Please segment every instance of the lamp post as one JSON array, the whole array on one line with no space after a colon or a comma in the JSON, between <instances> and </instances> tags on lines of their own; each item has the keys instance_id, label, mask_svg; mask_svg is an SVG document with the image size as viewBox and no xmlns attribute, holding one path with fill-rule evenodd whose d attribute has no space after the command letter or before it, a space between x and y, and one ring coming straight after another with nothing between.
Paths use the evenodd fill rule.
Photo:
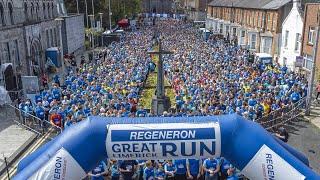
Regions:
<instances>
[{"instance_id":1,"label":"lamp post","mask_svg":"<svg viewBox=\"0 0 320 180\"><path fill-rule=\"evenodd\" d=\"M94 26L93 28L94 24L93 26L94 22L94 16L92 15L88 15L90 19L91 27L90 26L91 32L91 40L92 54L93 59L94 57L94 36L93 34L94 30Z\"/></svg>"},{"instance_id":2,"label":"lamp post","mask_svg":"<svg viewBox=\"0 0 320 180\"><path fill-rule=\"evenodd\" d=\"M85 4L86 14L85 13L86 19L86 27L89 28L88 19L88 13L87 0L85 0Z\"/></svg>"},{"instance_id":3,"label":"lamp post","mask_svg":"<svg viewBox=\"0 0 320 180\"><path fill-rule=\"evenodd\" d=\"M100 18L100 23L101 29L100 30L102 31L101 38L101 46L103 47L104 46L103 41L103 34L104 30L102 21L102 17L103 13L100 12L99 14Z\"/></svg>"},{"instance_id":4,"label":"lamp post","mask_svg":"<svg viewBox=\"0 0 320 180\"><path fill-rule=\"evenodd\" d=\"M79 2L78 1L80 0L76 0L77 10L77 14L79 14Z\"/></svg>"},{"instance_id":5,"label":"lamp post","mask_svg":"<svg viewBox=\"0 0 320 180\"><path fill-rule=\"evenodd\" d=\"M111 7L111 0L109 0L109 29L111 33L112 24L110 23L112 23L111 20L111 14L112 16Z\"/></svg>"},{"instance_id":6,"label":"lamp post","mask_svg":"<svg viewBox=\"0 0 320 180\"><path fill-rule=\"evenodd\" d=\"M65 19L58 17L60 18L56 18L55 21L58 22L59 35L60 43L60 55L62 66L62 82L64 81L65 69L64 55L63 50L62 34L62 23L64 20Z\"/></svg>"}]
</instances>

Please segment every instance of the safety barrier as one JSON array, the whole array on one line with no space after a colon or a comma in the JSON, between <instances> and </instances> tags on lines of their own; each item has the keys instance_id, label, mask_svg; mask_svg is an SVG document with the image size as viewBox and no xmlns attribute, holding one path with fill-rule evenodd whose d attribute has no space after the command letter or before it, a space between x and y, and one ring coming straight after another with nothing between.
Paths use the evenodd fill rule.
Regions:
<instances>
[{"instance_id":1,"label":"safety barrier","mask_svg":"<svg viewBox=\"0 0 320 180\"><path fill-rule=\"evenodd\" d=\"M43 120L27 112L22 111L13 105L9 104L7 104L6 116L7 118L11 117L15 123L29 130L34 132L39 135L43 135L50 131L52 133L52 137L50 139L54 138L56 136L61 133L63 129L59 127L52 125L49 121L45 120Z\"/></svg>"},{"instance_id":2,"label":"safety barrier","mask_svg":"<svg viewBox=\"0 0 320 180\"><path fill-rule=\"evenodd\" d=\"M255 121L260 124L267 130L272 131L278 127L283 125L296 118L301 115L302 112L304 112L303 109L305 109L306 103L306 98L307 97L303 98L294 104L288 105L278 110L274 111L273 111L269 114L266 115L259 119Z\"/></svg>"}]
</instances>

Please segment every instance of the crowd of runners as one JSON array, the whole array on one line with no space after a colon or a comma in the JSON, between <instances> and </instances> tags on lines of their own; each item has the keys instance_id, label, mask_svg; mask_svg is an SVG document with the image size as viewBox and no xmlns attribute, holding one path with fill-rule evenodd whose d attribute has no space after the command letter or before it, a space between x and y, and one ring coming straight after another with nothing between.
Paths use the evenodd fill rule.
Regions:
<instances>
[{"instance_id":1,"label":"crowd of runners","mask_svg":"<svg viewBox=\"0 0 320 180\"><path fill-rule=\"evenodd\" d=\"M31 114L42 120L46 120L57 126L65 129L89 116L124 117L151 117L156 116L152 111L148 111L139 105L139 96L149 72L155 68L151 58L146 52L152 45L152 38L155 30L160 33L164 48L173 51L173 55L164 55L164 64L165 74L170 83L175 94L175 106L167 112L163 112L165 116L201 116L237 113L251 120L255 120L271 112L297 102L307 94L307 81L304 77L276 64L264 64L260 61L248 62L248 51L212 35L206 42L197 29L190 23L174 20L158 21L155 26L143 28L133 32L126 32L120 43L113 43L103 51L101 56L89 62L83 62L75 68L69 68L67 75L63 80L57 74L53 79L52 83L33 99L21 101L18 105L25 119ZM124 161L120 162L110 161L104 164L111 164L108 169L102 162L90 175L93 179L101 177L109 170L112 177L119 178L121 174L125 180L127 176L135 176L146 179L196 179L202 177L215 180L218 176L234 178L234 168L225 159L213 159L201 160L152 161Z\"/></svg>"}]
</instances>

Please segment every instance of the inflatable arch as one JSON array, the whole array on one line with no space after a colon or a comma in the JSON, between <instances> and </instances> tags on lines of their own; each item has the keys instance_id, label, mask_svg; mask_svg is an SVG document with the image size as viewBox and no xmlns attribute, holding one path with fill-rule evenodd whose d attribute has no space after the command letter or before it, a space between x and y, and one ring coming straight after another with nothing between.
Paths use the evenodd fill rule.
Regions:
<instances>
[{"instance_id":1,"label":"inflatable arch","mask_svg":"<svg viewBox=\"0 0 320 180\"><path fill-rule=\"evenodd\" d=\"M44 180L59 179L76 180L81 179L91 170L97 165L99 161L106 158L123 160L128 159L171 159L194 158L203 158L215 156L222 156L226 158L246 176L251 179L258 180L270 179L285 180L300 180L304 179L313 180L319 180L320 176L313 171L308 166L308 161L305 156L288 145L279 141L275 138L258 124L244 119L243 117L236 115L225 115L221 116L195 117L127 118L113 118L91 117L69 128L53 140L40 148L32 154L20 161L17 174L13 180L38 179Z\"/></svg>"}]
</instances>

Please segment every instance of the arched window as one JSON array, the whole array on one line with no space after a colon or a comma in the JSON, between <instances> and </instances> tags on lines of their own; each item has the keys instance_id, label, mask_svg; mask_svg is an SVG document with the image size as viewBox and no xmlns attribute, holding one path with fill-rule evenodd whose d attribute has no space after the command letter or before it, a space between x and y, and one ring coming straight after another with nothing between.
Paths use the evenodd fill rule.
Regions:
<instances>
[{"instance_id":1,"label":"arched window","mask_svg":"<svg viewBox=\"0 0 320 180\"><path fill-rule=\"evenodd\" d=\"M44 2L43 4L43 13L44 19L47 19L46 6Z\"/></svg>"},{"instance_id":2,"label":"arched window","mask_svg":"<svg viewBox=\"0 0 320 180\"><path fill-rule=\"evenodd\" d=\"M24 15L27 21L29 20L28 10L28 6L26 2L24 4Z\"/></svg>"},{"instance_id":3,"label":"arched window","mask_svg":"<svg viewBox=\"0 0 320 180\"><path fill-rule=\"evenodd\" d=\"M40 10L39 5L40 4L36 3L36 19L39 20L40 20L40 15L39 17Z\"/></svg>"},{"instance_id":4,"label":"arched window","mask_svg":"<svg viewBox=\"0 0 320 180\"><path fill-rule=\"evenodd\" d=\"M51 17L50 8L51 10L50 5L48 2L47 7L47 11L49 20Z\"/></svg>"},{"instance_id":5,"label":"arched window","mask_svg":"<svg viewBox=\"0 0 320 180\"><path fill-rule=\"evenodd\" d=\"M10 3L8 3L9 14L10 24L13 25L14 23L13 9L12 4Z\"/></svg>"},{"instance_id":6,"label":"arched window","mask_svg":"<svg viewBox=\"0 0 320 180\"><path fill-rule=\"evenodd\" d=\"M3 26L7 25L5 24L4 11L3 5L0 3L0 21Z\"/></svg>"},{"instance_id":7,"label":"arched window","mask_svg":"<svg viewBox=\"0 0 320 180\"><path fill-rule=\"evenodd\" d=\"M55 4L51 3L51 17L54 18L54 5Z\"/></svg>"},{"instance_id":8,"label":"arched window","mask_svg":"<svg viewBox=\"0 0 320 180\"><path fill-rule=\"evenodd\" d=\"M31 12L30 10L31 18L29 18L33 20L34 14L34 6L32 2L31 4Z\"/></svg>"}]
</instances>

